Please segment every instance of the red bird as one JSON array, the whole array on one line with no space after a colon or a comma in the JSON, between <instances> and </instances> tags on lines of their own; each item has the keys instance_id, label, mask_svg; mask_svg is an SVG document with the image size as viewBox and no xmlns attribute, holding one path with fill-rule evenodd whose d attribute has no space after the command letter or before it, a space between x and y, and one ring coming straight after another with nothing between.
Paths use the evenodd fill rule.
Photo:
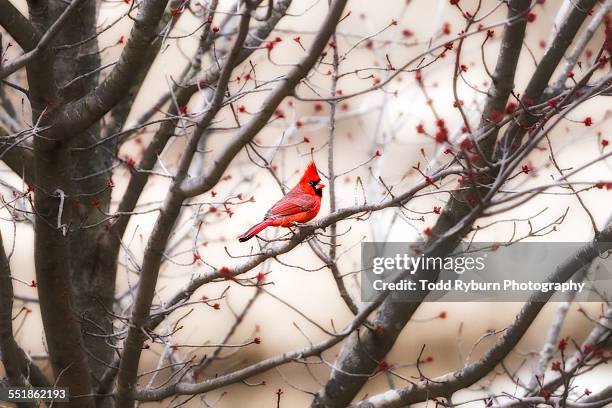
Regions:
<instances>
[{"instance_id":1,"label":"red bird","mask_svg":"<svg viewBox=\"0 0 612 408\"><path fill-rule=\"evenodd\" d=\"M324 185L320 183L321 180L319 176L314 162L310 162L298 184L291 190L280 200L270 208L264 217L263 221L253 226L246 232L238 237L239 242L244 242L250 239L269 226L282 227L289 227L293 226L297 223L305 223L311 220L318 214L321 203Z\"/></svg>"}]
</instances>

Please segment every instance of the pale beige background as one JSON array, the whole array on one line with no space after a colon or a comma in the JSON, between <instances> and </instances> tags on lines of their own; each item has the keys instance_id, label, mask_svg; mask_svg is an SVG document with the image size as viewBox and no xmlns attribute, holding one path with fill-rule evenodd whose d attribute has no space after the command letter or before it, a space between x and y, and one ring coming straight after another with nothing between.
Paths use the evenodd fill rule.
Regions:
<instances>
[{"instance_id":1,"label":"pale beige background","mask_svg":"<svg viewBox=\"0 0 612 408\"><path fill-rule=\"evenodd\" d=\"M434 157L436 144L413 131L420 120L433 129L433 119L411 74L406 74L390 88L399 90L398 96L371 94L353 100L338 127L336 172L342 172L368 159L377 147L384 153L373 166L383 178L400 191L417 179L410 167L425 160L419 150L424 147L427 157ZM434 362L423 366L427 375L435 376L461 367L459 348L465 356L477 339L488 330L499 330L511 323L521 304L426 304L418 311L414 322L410 322L387 359L392 364L413 364L423 343L427 345L426 354L434 357ZM444 1L414 1L404 11L404 1L363 1L350 1L351 16L338 27L341 32L365 36L377 32L395 18L400 24L381 33L377 39L401 40L401 29L410 28L421 43L411 47L393 43L374 52L358 48L342 65L342 71L382 63L386 52L397 66L415 55L445 22L450 22L453 34L463 26L459 14ZM257 327L263 344L244 349L231 358L212 367L220 372L308 344L292 322L297 323L313 342L326 337L297 314L268 296L260 297L232 341L239 342L250 336ZM269 289L326 327L341 328L350 318L327 269L309 272L272 263L264 265L262 271L271 271ZM216 266L239 264L241 259L230 259L223 248L235 255L248 253L248 247L233 238L258 219L281 194L268 174L258 170L252 184L237 187L246 195L254 194L257 202L236 207L234 217L223 215L213 225L205 225L202 232L211 244L198 248L205 261ZM611 138L608 106L594 101L568 115L580 122L585 115L593 116L594 126L589 128L565 120L553 133L559 161L566 168L598 155L595 131ZM276 407L276 388L283 388L282 407L306 407L312 397L291 387L274 371L249 379L252 384L265 379L267 386L253 387L239 384L205 395L208 402L220 407ZM533 224L546 225L570 207L568 216L558 231L542 239L562 241L586 241L592 238L590 224L573 196L544 195L507 214L505 218L525 218L547 209ZM326 168L326 116L316 117L312 103L295 102L291 108L286 100L282 106L288 120L275 122L257 137L264 145L276 142L283 130L288 130L288 143L310 137L318 166ZM201 305L183 322L184 328L175 338L176 343L219 342L232 323L232 315L223 301L219 312ZM460 117L452 106L451 76L454 53L423 73L432 100L452 131L460 127ZM138 98L137 105L145 108L166 88L170 77L180 70L181 52L193 50L194 42L187 39L170 43L147 80L144 94ZM339 232L352 228L342 239L342 250L349 250L339 263L345 272L358 269L358 240L386 231L392 211L363 222L340 223ZM284 29L314 31L325 13L327 1L293 1L292 14L279 25ZM11 259L14 274L25 281L34 279L31 227L20 223L16 231L15 252ZM528 26L527 43L537 59L544 53L538 42L548 40L559 1L548 1L544 7L536 7L537 21ZM538 351L555 306L547 307L508 361L516 369L528 352ZM45 353L37 306L30 304L32 312L16 334L21 346L35 354ZM162 298L176 292L200 266L182 268L168 263L163 269L158 292ZM306 164L310 144L287 149L276 164L283 167L281 174L290 186L296 180L295 172ZM470 68L466 77L481 88L486 78L482 69L479 36L465 44L463 60ZM435 215L427 214L424 222L414 221L412 226L400 219L389 232L388 241L415 240L422 229L435 223ZM356 176L369 180L366 167L338 181L339 206L348 206L363 198L355 189ZM610 213L610 191L594 190L582 195L600 226ZM139 257L156 214L139 216L132 225L130 248ZM272 53L276 63L291 63L302 54L291 33L278 32L284 40ZM280 366L281 373L296 387L316 391L319 387L299 364ZM589 329L588 321L572 308L561 335L581 340ZM280 258L286 262L316 268L320 266L306 244ZM285 69L267 62L265 51L258 51L253 57L259 79L273 78ZM595 391L611 382L612 368L603 368L585 376L579 383ZM554 172L546 166L547 152L530 159L537 170L528 184L546 183ZM590 181L611 180L610 161L583 172L577 179ZM516 82L517 90L522 90L534 67L530 54L523 52ZM237 311L251 295L252 290L232 285L228 300ZM510 236L508 223L478 234L477 240L505 240ZM152 182L141 202L158 202L167 185L160 178ZM102 43L110 44L130 32L127 20L102 35ZM427 197L411 202L410 208L429 212L433 205L443 205L443 197ZM242 155L228 171L236 179L254 172ZM124 7L123 3L104 3L99 22L109 21ZM383 391L387 386L384 376L376 377L358 395ZM486 47L487 65L494 66L501 29L497 28L495 41ZM363 88L371 81L351 79L338 84L345 93ZM159 348L154 348L143 356L141 371L154 369ZM208 285L194 296L218 296L227 284ZM480 102L479 96L463 85L459 91L467 106ZM1 227L7 250L13 242L12 223L4 222ZM172 164L182 143L177 142L163 154L163 162ZM213 137L210 150L223 145L232 134L221 131ZM242 101L248 110L256 111L261 97L259 93ZM35 297L36 290L16 282L16 293ZM118 198L127 173L120 168L115 175ZM186 17L175 32L188 32L197 22ZM113 61L121 51L117 46L103 53L104 61ZM237 184L229 180L214 189L222 196ZM312 366L320 381L327 379L328 367ZM138 157L140 146L130 142L123 153ZM319 75L312 80L326 93L328 78ZM296 133L290 126L298 118L309 124ZM347 50L358 38L339 39L341 49ZM370 188L368 200L376 200L383 191L378 187ZM490 16L489 22L501 21L506 13L503 9ZM188 243L180 260L190 263L192 255ZM377 134L379 107L384 99L386 107ZM475 349L474 358L492 343L487 339ZM602 305L582 305L595 317ZM120 290L126 289L126 274L121 271L118 282ZM233 124L227 110L218 126ZM347 280L354 297L359 295L354 279ZM602 43L600 32L593 41L592 49ZM448 318L428 320L446 310ZM383 133L393 131L386 144L382 145ZM475 2L461 1L466 10L472 9ZM8 173L1 173L4 180L17 183ZM324 354L332 362L337 348ZM414 369L399 369L399 373L414 375ZM312 36L301 34L306 47ZM524 234L528 227L523 223L517 226ZM483 1L487 9L498 2ZM328 212L328 202L324 202L322 216ZM300 88L301 95L309 95L306 88ZM196 398L189 406L202 404ZM200 358L207 350L195 351ZM130 273L129 280L133 282L138 278ZM212 201L209 194L200 201ZM191 224L178 223L186 230ZM189 109L198 109L196 100ZM224 237L228 242L214 242ZM376 133L379 144L372 141Z\"/></svg>"}]
</instances>

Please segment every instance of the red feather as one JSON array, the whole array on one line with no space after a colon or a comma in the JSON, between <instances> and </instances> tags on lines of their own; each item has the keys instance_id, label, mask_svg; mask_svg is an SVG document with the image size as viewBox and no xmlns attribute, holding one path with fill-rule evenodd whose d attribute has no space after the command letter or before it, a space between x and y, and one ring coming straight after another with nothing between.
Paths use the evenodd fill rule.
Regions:
<instances>
[{"instance_id":1,"label":"red feather","mask_svg":"<svg viewBox=\"0 0 612 408\"><path fill-rule=\"evenodd\" d=\"M308 211L316 205L316 196L305 194L292 190L284 197L272 206L265 215L264 219L270 219L293 215Z\"/></svg>"},{"instance_id":2,"label":"red feather","mask_svg":"<svg viewBox=\"0 0 612 408\"><path fill-rule=\"evenodd\" d=\"M310 181L315 181L320 180L320 178L315 164L312 160L308 165L300 181L300 184L304 183L308 183Z\"/></svg>"},{"instance_id":3,"label":"red feather","mask_svg":"<svg viewBox=\"0 0 612 408\"><path fill-rule=\"evenodd\" d=\"M243 242L248 240L269 226L286 227L290 227L298 223L304 223L313 219L318 213L320 208L322 196L322 189L324 185L320 184L320 179L314 162L310 162L298 184L281 199L270 208L266 214L263 221L250 228L248 231L238 237L239 241Z\"/></svg>"}]
</instances>

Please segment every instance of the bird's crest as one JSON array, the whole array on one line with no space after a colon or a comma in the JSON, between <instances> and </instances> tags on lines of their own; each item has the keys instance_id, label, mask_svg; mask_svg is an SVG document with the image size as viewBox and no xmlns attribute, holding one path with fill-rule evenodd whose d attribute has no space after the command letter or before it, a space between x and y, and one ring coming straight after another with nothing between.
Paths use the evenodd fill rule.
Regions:
<instances>
[{"instance_id":1,"label":"bird's crest","mask_svg":"<svg viewBox=\"0 0 612 408\"><path fill-rule=\"evenodd\" d=\"M320 176L319 175L315 164L312 160L308 165L300 181L302 183L307 183L311 181L316 181L320 180Z\"/></svg>"}]
</instances>

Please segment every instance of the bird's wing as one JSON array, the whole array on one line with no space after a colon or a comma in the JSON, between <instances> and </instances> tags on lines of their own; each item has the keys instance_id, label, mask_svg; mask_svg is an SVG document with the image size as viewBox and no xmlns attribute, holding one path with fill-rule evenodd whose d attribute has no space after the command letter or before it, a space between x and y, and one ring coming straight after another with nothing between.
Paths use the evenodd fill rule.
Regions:
<instances>
[{"instance_id":1,"label":"bird's wing","mask_svg":"<svg viewBox=\"0 0 612 408\"><path fill-rule=\"evenodd\" d=\"M316 205L316 196L300 193L296 193L292 191L280 200L269 209L265 216L265 219L272 219L301 213L309 211Z\"/></svg>"}]
</instances>

